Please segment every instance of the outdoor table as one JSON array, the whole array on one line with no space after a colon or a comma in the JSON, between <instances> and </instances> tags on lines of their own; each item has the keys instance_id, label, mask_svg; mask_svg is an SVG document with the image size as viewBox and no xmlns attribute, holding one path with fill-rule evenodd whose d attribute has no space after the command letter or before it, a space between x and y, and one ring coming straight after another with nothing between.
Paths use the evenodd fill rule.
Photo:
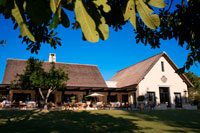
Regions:
<instances>
[{"instance_id":1,"label":"outdoor table","mask_svg":"<svg viewBox=\"0 0 200 133\"><path fill-rule=\"evenodd\" d=\"M32 108L36 106L36 102L34 101L28 101L27 103L27 107Z\"/></svg>"},{"instance_id":2,"label":"outdoor table","mask_svg":"<svg viewBox=\"0 0 200 133\"><path fill-rule=\"evenodd\" d=\"M118 102L111 102L112 107L119 107L120 105L120 103Z\"/></svg>"},{"instance_id":3,"label":"outdoor table","mask_svg":"<svg viewBox=\"0 0 200 133\"><path fill-rule=\"evenodd\" d=\"M36 102L34 101L28 101L27 104L36 104Z\"/></svg>"}]
</instances>

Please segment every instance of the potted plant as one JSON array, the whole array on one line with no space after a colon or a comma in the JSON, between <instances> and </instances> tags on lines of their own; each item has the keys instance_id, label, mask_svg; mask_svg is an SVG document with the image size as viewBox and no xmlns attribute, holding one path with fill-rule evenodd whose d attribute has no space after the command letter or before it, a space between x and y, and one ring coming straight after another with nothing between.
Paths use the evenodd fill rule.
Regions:
<instances>
[{"instance_id":1,"label":"potted plant","mask_svg":"<svg viewBox=\"0 0 200 133\"><path fill-rule=\"evenodd\" d=\"M89 97L85 96L85 100L88 108L90 106L91 102Z\"/></svg>"},{"instance_id":2,"label":"potted plant","mask_svg":"<svg viewBox=\"0 0 200 133\"><path fill-rule=\"evenodd\" d=\"M138 99L138 103L139 105L141 110L144 110L145 102L144 104L145 98L145 96L143 95L139 96L138 95L137 101Z\"/></svg>"},{"instance_id":3,"label":"potted plant","mask_svg":"<svg viewBox=\"0 0 200 133\"><path fill-rule=\"evenodd\" d=\"M77 97L74 96L70 97L70 98L73 104L74 102L75 104L76 99L76 98Z\"/></svg>"}]
</instances>

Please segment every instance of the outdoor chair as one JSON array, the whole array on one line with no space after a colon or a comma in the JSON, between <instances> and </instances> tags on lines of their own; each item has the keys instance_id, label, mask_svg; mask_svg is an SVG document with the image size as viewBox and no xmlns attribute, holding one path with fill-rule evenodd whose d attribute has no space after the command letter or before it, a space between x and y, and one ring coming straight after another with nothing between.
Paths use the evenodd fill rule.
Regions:
<instances>
[{"instance_id":1,"label":"outdoor chair","mask_svg":"<svg viewBox=\"0 0 200 133\"><path fill-rule=\"evenodd\" d=\"M26 105L27 104L23 103L23 101L19 101L19 108L24 110L25 108L26 110Z\"/></svg>"},{"instance_id":2,"label":"outdoor chair","mask_svg":"<svg viewBox=\"0 0 200 133\"><path fill-rule=\"evenodd\" d=\"M64 103L65 109L65 110L69 110L70 108L70 107L69 103Z\"/></svg>"},{"instance_id":3,"label":"outdoor chair","mask_svg":"<svg viewBox=\"0 0 200 133\"><path fill-rule=\"evenodd\" d=\"M78 105L76 105L78 109L78 110L82 110L84 108L84 104L81 102L75 103Z\"/></svg>"},{"instance_id":4,"label":"outdoor chair","mask_svg":"<svg viewBox=\"0 0 200 133\"><path fill-rule=\"evenodd\" d=\"M102 103L100 107L100 109L105 109L105 103Z\"/></svg>"},{"instance_id":5,"label":"outdoor chair","mask_svg":"<svg viewBox=\"0 0 200 133\"><path fill-rule=\"evenodd\" d=\"M105 105L105 110L107 107L110 111L110 109L112 105L108 103L106 104Z\"/></svg>"},{"instance_id":6,"label":"outdoor chair","mask_svg":"<svg viewBox=\"0 0 200 133\"><path fill-rule=\"evenodd\" d=\"M102 102L97 102L96 105L97 109L100 109L102 105Z\"/></svg>"},{"instance_id":7,"label":"outdoor chair","mask_svg":"<svg viewBox=\"0 0 200 133\"><path fill-rule=\"evenodd\" d=\"M48 105L50 109L51 108L55 108L56 107L55 103L51 102L50 101Z\"/></svg>"}]
</instances>

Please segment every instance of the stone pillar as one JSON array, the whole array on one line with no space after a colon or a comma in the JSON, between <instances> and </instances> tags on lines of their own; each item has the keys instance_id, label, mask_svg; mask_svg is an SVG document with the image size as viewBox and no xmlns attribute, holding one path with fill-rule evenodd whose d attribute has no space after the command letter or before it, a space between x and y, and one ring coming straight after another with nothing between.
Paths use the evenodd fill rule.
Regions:
<instances>
[{"instance_id":1,"label":"stone pillar","mask_svg":"<svg viewBox=\"0 0 200 133\"><path fill-rule=\"evenodd\" d=\"M9 100L12 101L13 101L13 90L10 90L9 93Z\"/></svg>"},{"instance_id":2,"label":"stone pillar","mask_svg":"<svg viewBox=\"0 0 200 133\"><path fill-rule=\"evenodd\" d=\"M62 99L61 101L62 97L62 93L59 91L55 91L54 93L55 99L55 103L61 103Z\"/></svg>"},{"instance_id":3,"label":"stone pillar","mask_svg":"<svg viewBox=\"0 0 200 133\"><path fill-rule=\"evenodd\" d=\"M122 96L119 92L117 95L117 99L119 103L120 102L121 104L122 100Z\"/></svg>"},{"instance_id":4,"label":"stone pillar","mask_svg":"<svg viewBox=\"0 0 200 133\"><path fill-rule=\"evenodd\" d=\"M133 94L130 94L129 96L129 100L130 100L129 102L132 106L133 102Z\"/></svg>"}]
</instances>

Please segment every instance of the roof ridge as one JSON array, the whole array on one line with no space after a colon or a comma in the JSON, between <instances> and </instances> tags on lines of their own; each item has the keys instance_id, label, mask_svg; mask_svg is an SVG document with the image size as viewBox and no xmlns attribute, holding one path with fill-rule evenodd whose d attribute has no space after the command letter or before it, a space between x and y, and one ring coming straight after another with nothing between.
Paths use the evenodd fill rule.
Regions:
<instances>
[{"instance_id":1,"label":"roof ridge","mask_svg":"<svg viewBox=\"0 0 200 133\"><path fill-rule=\"evenodd\" d=\"M24 59L17 59L7 58L7 60L14 60L23 61L27 61Z\"/></svg>"},{"instance_id":2,"label":"roof ridge","mask_svg":"<svg viewBox=\"0 0 200 133\"><path fill-rule=\"evenodd\" d=\"M63 64L76 65L89 66L96 66L97 68L97 65L85 64L69 63L59 62L55 62L55 64ZM7 58L7 60L13 60L22 61L26 61L28 60L22 59L17 59ZM42 61L40 62L47 63L52 63L47 61Z\"/></svg>"},{"instance_id":3,"label":"roof ridge","mask_svg":"<svg viewBox=\"0 0 200 133\"><path fill-rule=\"evenodd\" d=\"M143 62L147 60L156 56L160 54L166 54L166 52L164 51L160 53L152 56L141 61L129 66L122 69L118 71L117 72L117 73L124 70L129 68L135 65Z\"/></svg>"}]
</instances>

